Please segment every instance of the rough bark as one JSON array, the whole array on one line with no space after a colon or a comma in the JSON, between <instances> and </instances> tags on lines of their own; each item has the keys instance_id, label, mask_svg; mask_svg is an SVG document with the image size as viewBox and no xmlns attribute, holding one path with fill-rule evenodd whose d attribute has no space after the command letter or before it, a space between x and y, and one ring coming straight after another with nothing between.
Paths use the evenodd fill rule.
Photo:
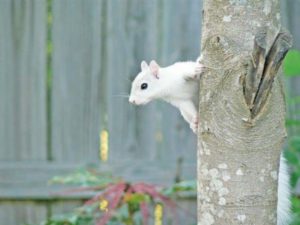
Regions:
<instances>
[{"instance_id":1,"label":"rough bark","mask_svg":"<svg viewBox=\"0 0 300 225\"><path fill-rule=\"evenodd\" d=\"M286 134L284 123L285 113L285 107L283 90L279 75L281 63L291 44L291 37L280 28L279 0L204 0L203 10L202 51L203 58L202 62L207 68L200 81L200 101L199 105L200 121L198 137L198 225L271 224L276 224L277 189L279 160L282 147Z\"/></svg>"}]
</instances>

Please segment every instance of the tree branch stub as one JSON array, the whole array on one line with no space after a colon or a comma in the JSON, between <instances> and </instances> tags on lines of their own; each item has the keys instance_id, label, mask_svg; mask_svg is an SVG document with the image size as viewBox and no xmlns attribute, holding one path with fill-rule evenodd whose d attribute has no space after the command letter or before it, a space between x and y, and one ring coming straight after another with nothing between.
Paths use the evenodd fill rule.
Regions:
<instances>
[{"instance_id":1,"label":"tree branch stub","mask_svg":"<svg viewBox=\"0 0 300 225\"><path fill-rule=\"evenodd\" d=\"M249 69L245 79L244 88L244 93L246 101L251 112L251 119L255 118L264 106L267 100L272 87L273 82L276 75L286 54L292 45L292 37L286 31L282 31L278 33L269 51L266 51L266 32L260 32L255 38L254 46L252 56L252 62Z\"/></svg>"}]
</instances>

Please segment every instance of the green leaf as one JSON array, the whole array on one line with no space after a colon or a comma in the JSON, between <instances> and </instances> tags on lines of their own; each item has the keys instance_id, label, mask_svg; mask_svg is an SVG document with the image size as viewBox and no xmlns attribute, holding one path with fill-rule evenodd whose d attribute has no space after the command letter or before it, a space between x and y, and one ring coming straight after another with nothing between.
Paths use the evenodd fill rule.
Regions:
<instances>
[{"instance_id":1,"label":"green leaf","mask_svg":"<svg viewBox=\"0 0 300 225\"><path fill-rule=\"evenodd\" d=\"M150 201L150 197L149 196L144 194L134 193L135 194L130 194L128 198L127 196L127 202L135 204L138 204L142 202L148 202Z\"/></svg>"},{"instance_id":2,"label":"green leaf","mask_svg":"<svg viewBox=\"0 0 300 225\"><path fill-rule=\"evenodd\" d=\"M176 183L172 186L168 188L163 190L162 193L168 196L175 194L179 192L186 192L190 191L193 192L197 190L197 185L196 180L190 180L188 181L184 181L177 183Z\"/></svg>"},{"instance_id":3,"label":"green leaf","mask_svg":"<svg viewBox=\"0 0 300 225\"><path fill-rule=\"evenodd\" d=\"M296 165L298 164L298 159L296 153L289 150L287 151L285 151L285 157L289 163L289 164Z\"/></svg>"},{"instance_id":4,"label":"green leaf","mask_svg":"<svg viewBox=\"0 0 300 225\"><path fill-rule=\"evenodd\" d=\"M289 97L287 98L287 102L289 105L294 104L299 104L300 102L300 96L295 96L293 97Z\"/></svg>"},{"instance_id":5,"label":"green leaf","mask_svg":"<svg viewBox=\"0 0 300 225\"><path fill-rule=\"evenodd\" d=\"M50 182L51 183L67 184L78 185L86 187L93 186L102 186L107 185L111 183L115 183L118 179L111 176L110 174L106 173L100 173L96 171L85 169L81 169L71 174L63 176L56 176L51 179Z\"/></svg>"},{"instance_id":6,"label":"green leaf","mask_svg":"<svg viewBox=\"0 0 300 225\"><path fill-rule=\"evenodd\" d=\"M300 120L294 119L286 119L286 123L285 121L286 126L290 127L291 126L300 126Z\"/></svg>"},{"instance_id":7,"label":"green leaf","mask_svg":"<svg viewBox=\"0 0 300 225\"><path fill-rule=\"evenodd\" d=\"M291 175L291 179L290 177L291 182L291 186L294 187L296 186L297 182L299 177L298 174L293 172Z\"/></svg>"},{"instance_id":8,"label":"green leaf","mask_svg":"<svg viewBox=\"0 0 300 225\"><path fill-rule=\"evenodd\" d=\"M286 56L283 63L283 70L285 75L288 76L299 76L300 74L300 52L294 49L293 49L289 51Z\"/></svg>"},{"instance_id":9,"label":"green leaf","mask_svg":"<svg viewBox=\"0 0 300 225\"><path fill-rule=\"evenodd\" d=\"M197 187L197 184L196 180L190 180L188 181L183 181L175 184L174 187L176 191L196 191Z\"/></svg>"},{"instance_id":10,"label":"green leaf","mask_svg":"<svg viewBox=\"0 0 300 225\"><path fill-rule=\"evenodd\" d=\"M300 136L293 136L295 137L291 137L289 141L290 149L294 151L300 152Z\"/></svg>"}]
</instances>

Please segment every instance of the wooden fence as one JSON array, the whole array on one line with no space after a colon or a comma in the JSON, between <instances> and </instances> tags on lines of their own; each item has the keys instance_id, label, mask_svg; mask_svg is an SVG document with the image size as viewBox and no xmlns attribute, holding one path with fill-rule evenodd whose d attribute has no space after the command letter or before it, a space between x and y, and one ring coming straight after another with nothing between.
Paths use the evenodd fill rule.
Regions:
<instances>
[{"instance_id":1,"label":"wooden fence","mask_svg":"<svg viewBox=\"0 0 300 225\"><path fill-rule=\"evenodd\" d=\"M163 103L154 103L144 107L131 106L126 99L118 96L129 93L131 81L139 71L141 60L157 59L164 66L179 60L196 59L199 53L200 35L201 1L197 0L163 0L51 0L0 0L0 192L0 225L15 225L38 222L50 215L67 210L80 202L80 196L53 196L59 187L47 185L47 180L55 175L64 174L91 163L129 180L169 184L174 182L175 178L194 179L196 174L196 139L175 108ZM99 133L103 130L109 130L109 149L107 162L102 162L99 158ZM182 165L178 166L179 159L183 159ZM195 202L191 203L196 211Z\"/></svg>"},{"instance_id":2,"label":"wooden fence","mask_svg":"<svg viewBox=\"0 0 300 225\"><path fill-rule=\"evenodd\" d=\"M129 106L127 99L118 96L129 93L131 81L138 72L141 60L157 59L164 66L179 60L194 60L199 54L201 23L201 0L5 0L0 0L0 225L16 225L28 223L37 223L48 216L66 211L80 202L81 196L56 196L51 194L61 188L47 185L47 180L55 175L64 174L89 164L99 165L101 169L112 171L113 174L132 181L139 180L162 184L172 184L176 178L193 179L196 175L196 139L175 108L163 103L152 103L144 107ZM294 32L296 47L300 46L299 42L300 38L296 23L300 7L299 1L288 1L283 3L284 12L289 11L289 16L285 16L285 21ZM99 133L103 130L109 130L109 149L107 162L102 162L99 158ZM186 204L196 212L195 201ZM178 165L181 158L183 163Z\"/></svg>"}]
</instances>

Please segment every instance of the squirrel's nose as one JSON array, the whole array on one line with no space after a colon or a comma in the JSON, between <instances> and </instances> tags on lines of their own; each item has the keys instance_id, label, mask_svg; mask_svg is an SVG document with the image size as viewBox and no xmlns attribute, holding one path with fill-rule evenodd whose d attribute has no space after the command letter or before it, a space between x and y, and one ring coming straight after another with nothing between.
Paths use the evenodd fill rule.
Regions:
<instances>
[{"instance_id":1,"label":"squirrel's nose","mask_svg":"<svg viewBox=\"0 0 300 225\"><path fill-rule=\"evenodd\" d=\"M135 104L135 100L133 98L129 98L129 102L133 104Z\"/></svg>"}]
</instances>

